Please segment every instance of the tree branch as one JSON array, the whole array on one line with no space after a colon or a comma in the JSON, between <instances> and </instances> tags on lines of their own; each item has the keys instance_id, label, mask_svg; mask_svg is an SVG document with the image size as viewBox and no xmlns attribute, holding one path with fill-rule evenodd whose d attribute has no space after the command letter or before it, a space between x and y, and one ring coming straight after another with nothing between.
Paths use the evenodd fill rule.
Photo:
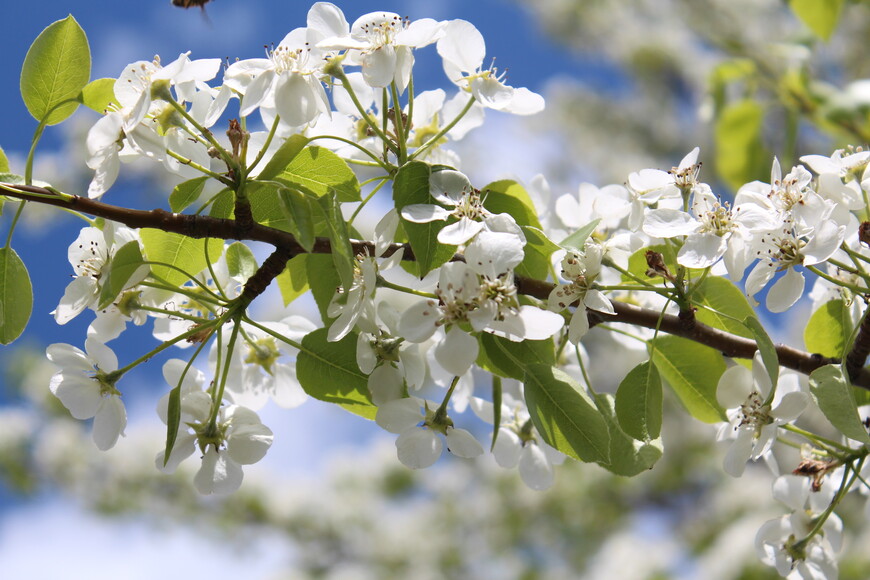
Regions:
<instances>
[{"instance_id":1,"label":"tree branch","mask_svg":"<svg viewBox=\"0 0 870 580\"><path fill-rule=\"evenodd\" d=\"M64 197L42 187L0 183L4 196L71 209L117 222L132 228L152 228L196 238L228 239L265 242L275 247L276 251L271 257L285 261L305 251L292 234L256 223L250 228L241 228L235 220L205 216L172 213L161 209L139 210L125 208L78 196ZM685 338L713 348L727 356L735 358L752 358L758 346L754 340L729 333L698 322L689 327L679 317L613 300L615 315L607 315L587 310L590 326L602 323L622 323L653 329L657 328L669 334ZM776 346L779 363L784 367L806 374L828 364L839 364L840 360L806 352L781 344ZM546 300L555 285L549 282L517 276L516 285L519 293ZM870 390L870 370L861 367L850 374L854 385ZM411 248L406 244L392 244L383 255L387 257L400 250L405 250L405 260L414 260ZM317 238L311 253L331 253L331 247L328 238ZM373 242L350 240L355 253L374 252Z\"/></svg>"}]
</instances>

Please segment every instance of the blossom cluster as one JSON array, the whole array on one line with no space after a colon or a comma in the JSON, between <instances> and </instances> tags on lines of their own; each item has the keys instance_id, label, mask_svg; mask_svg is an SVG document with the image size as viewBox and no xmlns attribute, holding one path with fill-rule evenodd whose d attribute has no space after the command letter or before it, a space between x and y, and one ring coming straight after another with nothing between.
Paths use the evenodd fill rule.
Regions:
<instances>
[{"instance_id":1,"label":"blossom cluster","mask_svg":"<svg viewBox=\"0 0 870 580\"><path fill-rule=\"evenodd\" d=\"M115 81L113 104L87 133L88 166L96 172L87 192L95 199L107 193L119 175L120 162L144 156L179 178L178 191L195 191L185 206L223 219L235 213L240 238L244 239L243 211L274 230L294 235L309 254L305 272L287 268L290 285L312 289L324 325L287 311L259 320L248 311L253 289L276 278L245 244L207 244L197 258L175 238L160 238L108 221L86 226L67 253L75 274L53 314L62 325L89 309L95 312L83 351L70 345L52 344L46 354L59 368L49 388L77 419L93 419L93 441L104 451L116 445L127 423L119 382L128 371L171 345L194 354L167 362L162 372L169 389L157 408L169 436L155 466L169 473L199 449L201 465L193 484L202 494L234 492L242 483L242 466L262 460L274 438L256 412L271 401L287 409L302 405L310 395L358 410L396 437L397 457L408 468L428 468L445 448L458 457L475 458L485 453L472 422L458 428L453 420L469 408L492 429L493 460L504 468L516 468L529 488L547 489L566 455L634 473L652 467L661 436L646 413L642 430L634 427L617 390L616 402L592 389L589 371L606 364L619 368L656 350L657 335L642 329L613 333L614 351L591 362L582 342L616 314L617 299L694 322L695 311L750 328L729 293L724 305L699 298L715 277L732 289L743 283L747 303L764 292L768 311L785 313L804 295L806 272L816 274L815 306L841 300L852 326L864 315L853 296L870 294L870 239L860 235L870 193L870 151L842 149L829 156L808 155L786 173L774 158L769 182L745 183L730 200L700 180L699 148L668 171L647 167L601 189L591 185L536 205L519 182L506 190L474 186L446 145L483 123L485 109L526 116L544 109L541 95L505 84L505 74L484 66L485 42L468 21L410 20L389 12L366 13L350 25L338 6L320 1L309 10L306 26L293 30L263 58L238 60L226 67L221 84L213 86L220 60L191 60L186 52L164 67L159 60L132 62ZM833 443L794 425L817 402L798 376L772 368L759 335L752 370L736 364L716 374L712 396L701 389L682 400L693 414L694 397L703 399L705 422L722 419L718 439L730 442L723 471L740 478L749 461L764 458L778 476L774 450L785 434L807 446L804 470L777 480L773 496L795 512L764 525L758 535L759 557L788 578L834 577L840 524L832 508L856 481L870 441ZM324 144L339 168L374 176L372 196L343 200L337 184L315 192L316 180L292 181L289 150L297 136ZM457 93L450 97L441 89L414 93L414 51L433 44ZM152 320L158 347L123 367L107 345L128 327ZM390 180L395 203L378 222L369 245L356 240L355 214ZM334 257L331 270L317 271L313 250L316 237L327 238ZM241 119L228 121L227 140L214 134L234 99ZM350 218L330 203L360 203ZM324 385L341 375L366 386ZM414 251L418 276L409 275L407 248ZM548 289L544 292L520 291L532 279ZM677 356L661 367L694 364ZM620 467L611 455L622 451L630 458ZM581 425L565 409L591 417ZM481 384L488 372L494 379L488 393ZM550 191L544 178L537 178L539 191ZM662 390L658 374L647 386Z\"/></svg>"}]
</instances>

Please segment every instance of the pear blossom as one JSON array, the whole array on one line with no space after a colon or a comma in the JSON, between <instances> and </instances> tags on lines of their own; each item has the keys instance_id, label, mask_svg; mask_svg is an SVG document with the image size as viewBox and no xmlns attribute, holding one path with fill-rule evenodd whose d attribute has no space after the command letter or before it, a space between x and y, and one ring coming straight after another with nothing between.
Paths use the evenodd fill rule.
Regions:
<instances>
[{"instance_id":1,"label":"pear blossom","mask_svg":"<svg viewBox=\"0 0 870 580\"><path fill-rule=\"evenodd\" d=\"M868 170L870 166L870 151L859 150L853 151L838 149L829 157L818 155L804 155L799 159L811 168L818 176L818 194L825 199L830 200L851 210L860 210L864 204L862 192L863 183L870 177Z\"/></svg>"},{"instance_id":2,"label":"pear blossom","mask_svg":"<svg viewBox=\"0 0 870 580\"><path fill-rule=\"evenodd\" d=\"M824 221L814 228L801 228L791 220L786 220L780 229L767 232L758 238L756 254L760 259L748 276L745 285L747 295L752 296L761 291L774 277L777 272L786 271L769 289L766 300L767 308L773 312L783 312L792 306L802 296L805 282L803 274L796 270L796 266L809 266L822 263L832 256L840 246L845 236L845 227L832 221Z\"/></svg>"},{"instance_id":3,"label":"pear blossom","mask_svg":"<svg viewBox=\"0 0 870 580\"><path fill-rule=\"evenodd\" d=\"M574 303L579 301L569 324L569 340L575 344L588 332L589 326L586 308L607 314L614 314L615 312L608 298L593 286L595 281L601 272L601 262L603 254L602 245L590 240L586 244L583 252L568 252L561 262L561 275L569 283L556 286L551 292L548 299L548 306L551 311L558 312L567 308Z\"/></svg>"},{"instance_id":4,"label":"pear blossom","mask_svg":"<svg viewBox=\"0 0 870 580\"><path fill-rule=\"evenodd\" d=\"M361 66L364 79L371 87L385 87L394 81L401 95L409 83L414 62L413 49L430 45L442 36L445 24L428 18L411 21L391 12L372 12L359 17L350 28L339 35L323 39L317 44L318 48L332 50L346 50L345 64Z\"/></svg>"},{"instance_id":5,"label":"pear blossom","mask_svg":"<svg viewBox=\"0 0 870 580\"><path fill-rule=\"evenodd\" d=\"M437 50L443 61L443 67L448 78L461 89L470 93L483 107L519 115L531 115L542 111L545 105L543 97L525 88L515 88L504 84L505 73L499 74L497 68L482 69L487 48L483 37L474 25L464 20L452 20L447 23L443 35L437 42Z\"/></svg>"},{"instance_id":6,"label":"pear blossom","mask_svg":"<svg viewBox=\"0 0 870 580\"><path fill-rule=\"evenodd\" d=\"M68 344L57 343L49 346L46 351L48 359L61 369L52 377L49 387L51 391L71 413L74 418L82 420L93 418L93 440L97 447L104 451L112 448L124 431L127 421L126 409L120 397L121 395L108 375L118 369L118 362L113 350L94 339L90 338L85 341L85 352Z\"/></svg>"},{"instance_id":7,"label":"pear blossom","mask_svg":"<svg viewBox=\"0 0 870 580\"><path fill-rule=\"evenodd\" d=\"M677 167L673 167L668 171L650 168L631 173L628 178L628 189L631 195L628 223L629 229L636 231L641 227L644 217L644 207L658 202L662 200L675 200L684 196L688 198L700 184L697 179L700 171L700 163L698 162L699 148L696 147L683 158Z\"/></svg>"},{"instance_id":8,"label":"pear blossom","mask_svg":"<svg viewBox=\"0 0 870 580\"><path fill-rule=\"evenodd\" d=\"M74 278L66 288L63 296L53 314L58 324L65 324L89 307L95 309L99 302L103 284L108 280L107 272L115 252L127 243L138 242L138 233L132 229L107 221L101 230L95 227L83 228L74 242L68 248L68 259L75 272ZM130 277L126 284L127 289L137 285L149 274L148 265L142 265Z\"/></svg>"},{"instance_id":9,"label":"pear blossom","mask_svg":"<svg viewBox=\"0 0 870 580\"><path fill-rule=\"evenodd\" d=\"M189 368L182 379L186 363L176 360L167 362L164 366L164 376L172 387L181 386L181 427L169 458L165 459L165 451L160 451L155 460L156 467L166 473L173 473L182 461L194 453L197 445L203 454L201 466L194 478L194 485L198 492L204 495L215 494L222 495L234 492L241 486L243 475L242 466L255 463L263 458L271 445L273 438L272 431L262 423L255 412L243 406L235 405L221 406L213 424L211 418L214 403L208 393L202 390L205 380L205 375L195 368ZM162 398L158 406L158 414L166 421L169 396Z\"/></svg>"},{"instance_id":10,"label":"pear blossom","mask_svg":"<svg viewBox=\"0 0 870 580\"><path fill-rule=\"evenodd\" d=\"M480 191L472 187L467 177L459 171L443 170L432 174L430 178L430 194L437 202L455 209L449 210L435 204L410 204L401 209L403 219L416 223L426 223L457 218L456 222L447 225L439 231L437 238L440 243L450 245L459 245L464 244L492 224L494 229L504 230L508 228L525 243L525 238L520 228L508 214L498 214L503 217L494 225L492 219L495 215L488 211L483 205ZM512 226L507 222L513 222Z\"/></svg>"},{"instance_id":11,"label":"pear blossom","mask_svg":"<svg viewBox=\"0 0 870 580\"><path fill-rule=\"evenodd\" d=\"M717 436L718 440L733 440L724 460L724 470L735 478L743 474L747 460L756 460L768 453L776 437L780 425L793 422L809 405L810 399L808 394L800 390L795 375L786 375L781 377L773 397L770 397L773 385L759 353L755 354L751 371L740 365L731 366L720 378L717 389L718 401L726 411L728 422L722 425Z\"/></svg>"},{"instance_id":12,"label":"pear blossom","mask_svg":"<svg viewBox=\"0 0 870 580\"><path fill-rule=\"evenodd\" d=\"M441 456L443 445L438 433L444 434L447 444L448 450L455 455L465 458L475 458L483 453L482 445L466 430L454 427L452 421L445 414L442 418L438 412L429 409L429 403L415 398L406 398L390 401L379 407L375 420L378 425L388 431L399 435L396 441L398 459L405 465L413 469L419 469L431 466ZM425 414L421 414L421 403L425 409Z\"/></svg>"},{"instance_id":13,"label":"pear blossom","mask_svg":"<svg viewBox=\"0 0 870 580\"><path fill-rule=\"evenodd\" d=\"M696 188L691 205L691 214L676 209L664 208L648 210L644 219L643 232L652 237L663 238L686 236L684 242L677 255L677 263L692 268L706 268L712 266L724 257L726 267L732 280L741 280L746 267L753 261L753 240L756 235L770 230L777 225L774 215L754 204L748 203L732 208L730 204L717 199L706 184L701 184Z\"/></svg>"},{"instance_id":14,"label":"pear blossom","mask_svg":"<svg viewBox=\"0 0 870 580\"><path fill-rule=\"evenodd\" d=\"M273 49L268 51L267 58L249 59L237 61L230 65L224 75L224 83L242 95L239 115L248 116L259 107L273 110L290 126L299 127L312 121L321 113L330 113L328 98L322 82L323 67L330 52L316 45L326 36L347 23L342 13L333 4L318 2L310 9L308 15L308 27L294 29Z\"/></svg>"}]
</instances>

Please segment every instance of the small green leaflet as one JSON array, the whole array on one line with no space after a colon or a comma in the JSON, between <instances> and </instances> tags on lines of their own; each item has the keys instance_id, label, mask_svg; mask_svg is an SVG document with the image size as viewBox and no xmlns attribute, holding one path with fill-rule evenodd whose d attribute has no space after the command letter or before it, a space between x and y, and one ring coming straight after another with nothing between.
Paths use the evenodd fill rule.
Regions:
<instances>
[{"instance_id":1,"label":"small green leaflet","mask_svg":"<svg viewBox=\"0 0 870 580\"><path fill-rule=\"evenodd\" d=\"M149 267L145 264L141 254L138 241L133 240L127 243L117 250L111 260L107 273L102 281L98 310L104 309L115 301L118 296L126 289L142 281L148 273Z\"/></svg>"},{"instance_id":2,"label":"small green leaflet","mask_svg":"<svg viewBox=\"0 0 870 580\"><path fill-rule=\"evenodd\" d=\"M335 192L331 193L318 198L319 206L325 218L331 246L331 255L343 288L348 291L353 283L354 271L354 256L347 224L341 212L340 202Z\"/></svg>"},{"instance_id":3,"label":"small green leaflet","mask_svg":"<svg viewBox=\"0 0 870 580\"><path fill-rule=\"evenodd\" d=\"M817 401L819 407L830 422L846 436L864 444L870 444L870 437L859 416L853 390L840 365L831 364L817 369L810 375L810 389Z\"/></svg>"},{"instance_id":4,"label":"small green leaflet","mask_svg":"<svg viewBox=\"0 0 870 580\"><path fill-rule=\"evenodd\" d=\"M817 36L826 41L830 39L839 21L845 0L790 0L789 4L792 10L809 29Z\"/></svg>"},{"instance_id":5,"label":"small green leaflet","mask_svg":"<svg viewBox=\"0 0 870 580\"><path fill-rule=\"evenodd\" d=\"M6 174L10 173L10 168L8 159L2 147L0 147L0 174ZM5 179L2 181L6 181Z\"/></svg>"},{"instance_id":6,"label":"small green leaflet","mask_svg":"<svg viewBox=\"0 0 870 580\"><path fill-rule=\"evenodd\" d=\"M610 437L607 425L601 414L582 392L580 386L567 374L555 367L543 364L528 365L524 380L526 401L533 423L548 444L565 454L585 462L610 462Z\"/></svg>"},{"instance_id":7,"label":"small green leaflet","mask_svg":"<svg viewBox=\"0 0 870 580\"><path fill-rule=\"evenodd\" d=\"M14 250L7 246L0 249L0 344L9 344L21 335L28 323L32 310L33 296L31 283L28 272L23 262Z\"/></svg>"},{"instance_id":8,"label":"small green leaflet","mask_svg":"<svg viewBox=\"0 0 870 580\"><path fill-rule=\"evenodd\" d=\"M600 222L600 219L596 219L565 238L559 245L568 250L572 250L578 252L583 252L585 247L586 240L593 233Z\"/></svg>"},{"instance_id":9,"label":"small green leaflet","mask_svg":"<svg viewBox=\"0 0 870 580\"><path fill-rule=\"evenodd\" d=\"M487 333L481 333L478 338L481 349L478 363L485 368L496 375L507 378L511 378L522 381L526 373L526 364L543 364L549 366L555 365L556 360L553 339L539 340L527 340L516 342Z\"/></svg>"},{"instance_id":10,"label":"small green leaflet","mask_svg":"<svg viewBox=\"0 0 870 580\"><path fill-rule=\"evenodd\" d=\"M206 182L209 176L204 176L185 181L175 186L169 197L169 201L170 209L174 212L181 212L200 198Z\"/></svg>"},{"instance_id":11,"label":"small green leaflet","mask_svg":"<svg viewBox=\"0 0 870 580\"><path fill-rule=\"evenodd\" d=\"M772 389L776 388L779 376L779 361L775 346L760 322L755 316L749 316L742 322L752 333L757 343L762 360L770 378Z\"/></svg>"},{"instance_id":12,"label":"small green leaflet","mask_svg":"<svg viewBox=\"0 0 870 580\"><path fill-rule=\"evenodd\" d=\"M83 88L79 97L80 102L97 113L104 114L110 107L114 106L120 109L114 93L114 87L116 79L108 78L101 78L90 82Z\"/></svg>"},{"instance_id":13,"label":"small green leaflet","mask_svg":"<svg viewBox=\"0 0 870 580\"><path fill-rule=\"evenodd\" d=\"M154 275L173 285L181 285L207 268L207 263L204 248L207 244L209 258L214 262L218 260L223 250L223 241L218 239L199 240L187 237L180 234L171 233L149 228L142 228L140 234L148 261L155 262L160 262L168 265L152 265L151 270Z\"/></svg>"},{"instance_id":14,"label":"small green leaflet","mask_svg":"<svg viewBox=\"0 0 870 580\"><path fill-rule=\"evenodd\" d=\"M687 339L673 336L660 336L649 344L651 359L661 375L668 383L692 416L706 423L715 423L725 420L725 414L718 402L716 394L719 379L727 367L721 353Z\"/></svg>"},{"instance_id":15,"label":"small green leaflet","mask_svg":"<svg viewBox=\"0 0 870 580\"><path fill-rule=\"evenodd\" d=\"M606 422L609 432L609 459L605 461L597 461L600 465L615 474L630 477L651 469L661 456L663 452L661 438L650 441L641 442L629 436L621 429L615 413L613 396L609 394L598 394L595 398L595 404Z\"/></svg>"},{"instance_id":16,"label":"small green leaflet","mask_svg":"<svg viewBox=\"0 0 870 580\"><path fill-rule=\"evenodd\" d=\"M502 403L502 380L498 375L492 374L492 393L493 415L493 431L490 450L492 452L496 443L501 421Z\"/></svg>"},{"instance_id":17,"label":"small green leaflet","mask_svg":"<svg viewBox=\"0 0 870 580\"><path fill-rule=\"evenodd\" d=\"M226 248L225 255L227 265L230 276L242 280L246 280L252 276L256 271L258 267L256 259L252 251L243 242L235 241Z\"/></svg>"},{"instance_id":18,"label":"small green leaflet","mask_svg":"<svg viewBox=\"0 0 870 580\"><path fill-rule=\"evenodd\" d=\"M850 312L850 307L846 305L842 299L827 301L815 311L811 316L804 331L804 339L807 351L819 354L826 357L841 358L845 356L845 350L853 328Z\"/></svg>"},{"instance_id":19,"label":"small green leaflet","mask_svg":"<svg viewBox=\"0 0 870 580\"><path fill-rule=\"evenodd\" d=\"M91 60L87 37L75 19L71 16L53 23L43 30L30 47L25 58L20 79L21 94L28 110L34 118L46 125L54 125L69 117L79 105L79 95L88 82L91 68Z\"/></svg>"},{"instance_id":20,"label":"small green leaflet","mask_svg":"<svg viewBox=\"0 0 870 580\"><path fill-rule=\"evenodd\" d=\"M290 259L285 268L276 279L280 291L285 305L286 306L303 294L309 289L306 261L309 256L306 254L300 254Z\"/></svg>"},{"instance_id":21,"label":"small green leaflet","mask_svg":"<svg viewBox=\"0 0 870 580\"><path fill-rule=\"evenodd\" d=\"M361 201L360 192L360 185L353 171L344 160L330 150L320 147L313 146L305 148L293 157L289 165L275 177L285 181L302 187L319 197L334 191L339 201L344 202L350 202ZM268 164L265 170L270 168Z\"/></svg>"},{"instance_id":22,"label":"small green leaflet","mask_svg":"<svg viewBox=\"0 0 870 580\"><path fill-rule=\"evenodd\" d=\"M615 410L619 425L626 434L640 441L650 441L659 437L662 423L662 386L661 379L654 364L649 361L644 361L629 372L619 385L615 399Z\"/></svg>"},{"instance_id":23,"label":"small green leaflet","mask_svg":"<svg viewBox=\"0 0 870 580\"><path fill-rule=\"evenodd\" d=\"M360 371L356 361L357 333L351 333L338 342L327 341L327 328L321 328L310 333L303 338L296 366L297 377L302 387L308 395L320 400L337 404L354 413L368 419L374 419L377 409L371 402L367 384L367 376Z\"/></svg>"},{"instance_id":24,"label":"small green leaflet","mask_svg":"<svg viewBox=\"0 0 870 580\"><path fill-rule=\"evenodd\" d=\"M278 191L278 198L281 209L289 224L289 229L299 243L307 252L311 252L316 241L315 220L312 207L313 198L295 189L283 188Z\"/></svg>"},{"instance_id":25,"label":"small green leaflet","mask_svg":"<svg viewBox=\"0 0 870 580\"><path fill-rule=\"evenodd\" d=\"M311 140L301 134L297 134L289 137L280 145L278 149L272 156L266 165L257 176L257 180L270 180L276 177L288 168L287 166L292 162L308 143Z\"/></svg>"}]
</instances>

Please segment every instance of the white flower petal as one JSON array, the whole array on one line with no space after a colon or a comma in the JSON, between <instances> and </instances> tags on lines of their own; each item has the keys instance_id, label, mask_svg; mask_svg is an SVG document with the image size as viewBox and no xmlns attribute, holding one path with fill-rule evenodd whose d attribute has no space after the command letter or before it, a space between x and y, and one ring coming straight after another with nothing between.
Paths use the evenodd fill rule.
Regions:
<instances>
[{"instance_id":1,"label":"white flower petal","mask_svg":"<svg viewBox=\"0 0 870 580\"><path fill-rule=\"evenodd\" d=\"M463 331L457 326L453 326L447 333L446 338L436 346L434 352L435 358L442 367L455 376L460 376L466 373L477 358L479 347L477 340Z\"/></svg>"},{"instance_id":2,"label":"white flower petal","mask_svg":"<svg viewBox=\"0 0 870 580\"><path fill-rule=\"evenodd\" d=\"M396 441L397 454L400 462L412 469L426 468L434 464L440 456L442 451L442 442L435 433L428 429L414 427L400 434Z\"/></svg>"},{"instance_id":3,"label":"white flower petal","mask_svg":"<svg viewBox=\"0 0 870 580\"><path fill-rule=\"evenodd\" d=\"M553 485L555 478L553 466L549 462L545 453L537 444L529 443L522 449L519 461L518 470L522 480L529 488L537 491L541 491L549 488Z\"/></svg>"},{"instance_id":4,"label":"white flower petal","mask_svg":"<svg viewBox=\"0 0 870 580\"><path fill-rule=\"evenodd\" d=\"M102 403L94 418L92 436L97 448L103 451L110 449L115 445L119 437L124 434L124 430L127 423L127 417L125 407L119 396L114 396L104 397Z\"/></svg>"},{"instance_id":5,"label":"white flower petal","mask_svg":"<svg viewBox=\"0 0 870 580\"><path fill-rule=\"evenodd\" d=\"M450 452L460 457L467 458L474 458L482 455L484 451L482 446L466 429L452 428L448 428L446 435L447 447Z\"/></svg>"},{"instance_id":6,"label":"white flower petal","mask_svg":"<svg viewBox=\"0 0 870 580\"><path fill-rule=\"evenodd\" d=\"M225 452L220 453L210 446L203 457L201 467L194 477L194 485L199 493L206 495L214 494L221 495L229 494L238 490L243 480L243 472L241 466L229 458Z\"/></svg>"}]
</instances>

